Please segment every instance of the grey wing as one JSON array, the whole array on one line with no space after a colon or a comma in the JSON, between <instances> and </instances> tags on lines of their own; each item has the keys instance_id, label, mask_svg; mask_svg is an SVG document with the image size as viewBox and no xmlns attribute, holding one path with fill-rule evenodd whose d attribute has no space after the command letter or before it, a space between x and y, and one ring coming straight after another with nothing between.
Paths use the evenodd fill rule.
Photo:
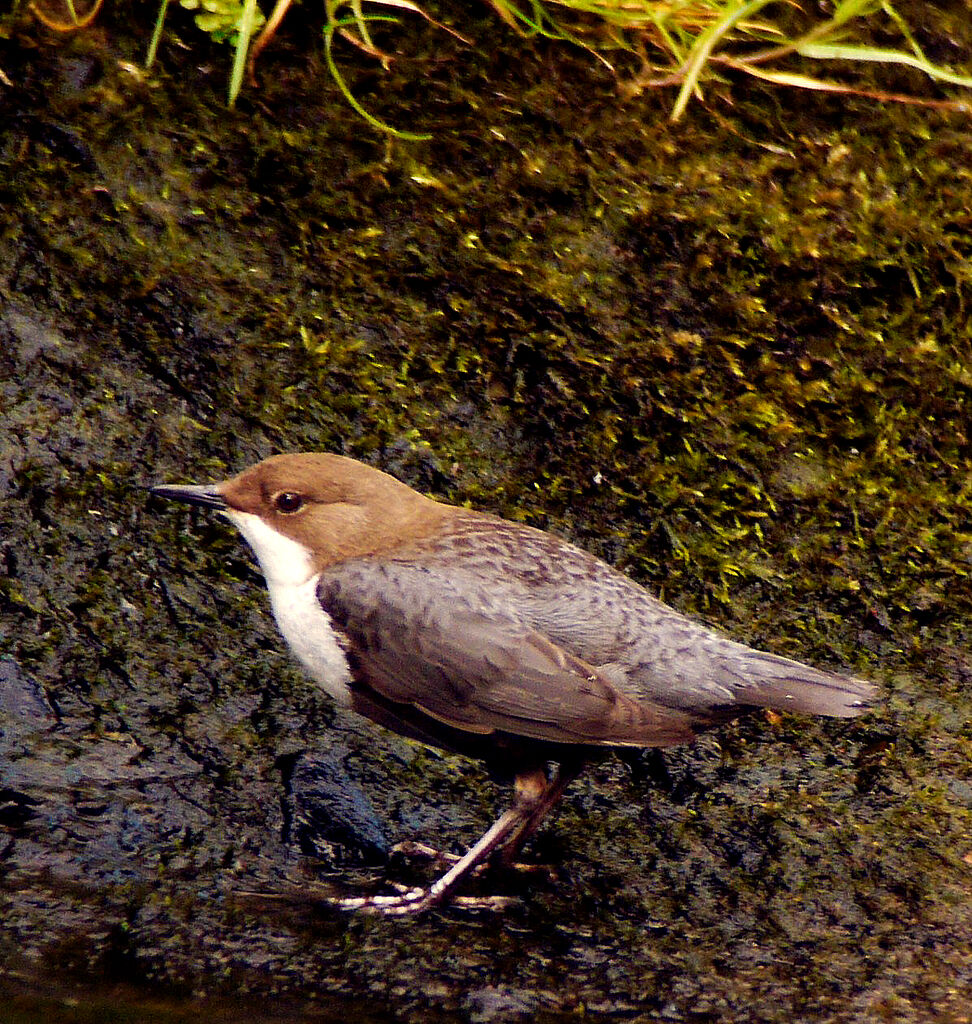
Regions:
<instances>
[{"instance_id":1,"label":"grey wing","mask_svg":"<svg viewBox=\"0 0 972 1024\"><path fill-rule=\"evenodd\" d=\"M573 652L593 663L606 678L617 681L625 692L714 721L754 706L841 717L854 716L869 707L876 687L868 681L822 670L730 640L656 601L639 588L627 586L622 599L611 601L610 589L604 586L597 604L586 594L579 594L571 609L572 620L564 621L562 606L526 609L526 617L557 643L570 637Z\"/></svg>"},{"instance_id":2,"label":"grey wing","mask_svg":"<svg viewBox=\"0 0 972 1024\"><path fill-rule=\"evenodd\" d=\"M591 666L562 648L524 621L508 602L466 575L453 579L445 568L363 559L333 567L322 574L318 587L318 599L346 638L348 656L359 682L391 701L411 705L440 722L474 733L487 734L497 730L529 738L584 744L665 745L693 738L687 715L623 693Z\"/></svg>"},{"instance_id":3,"label":"grey wing","mask_svg":"<svg viewBox=\"0 0 972 1024\"><path fill-rule=\"evenodd\" d=\"M589 554L552 535L498 519L468 513L461 524L464 529L449 536L435 565L441 570L461 555L462 573L491 574L493 595L509 602L517 615L549 640L584 661L631 698L688 713L699 724L719 721L755 706L846 717L867 709L876 689L869 681L824 671L732 641L656 600L635 582Z\"/></svg>"}]
</instances>

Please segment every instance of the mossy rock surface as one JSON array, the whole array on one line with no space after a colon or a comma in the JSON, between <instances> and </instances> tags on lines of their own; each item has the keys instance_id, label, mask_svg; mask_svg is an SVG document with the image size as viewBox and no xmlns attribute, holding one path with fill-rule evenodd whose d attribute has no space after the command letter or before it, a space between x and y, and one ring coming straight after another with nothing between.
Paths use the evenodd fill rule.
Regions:
<instances>
[{"instance_id":1,"label":"mossy rock surface","mask_svg":"<svg viewBox=\"0 0 972 1024\"><path fill-rule=\"evenodd\" d=\"M196 1020L204 997L210 1019L434 1020L913 1021L967 1019L972 965L972 525L972 129L959 114L731 83L712 86L678 127L666 122L671 93L620 99L617 81L585 53L517 38L459 5L442 9L477 45L416 24L383 39L399 55L387 74L349 48L340 57L359 98L392 125L434 133L428 144L378 138L343 104L323 65L311 8L294 12L233 113L223 106L228 54L202 44L180 12L153 75L139 69L148 31L131 12L105 12L88 33L54 40L13 19L0 46L0 119L0 859L0 999L9 1020ZM620 567L672 604L758 647L875 678L882 698L867 718L840 722L758 716L722 728L693 747L607 760L582 778L527 852L555 876L482 880L522 901L501 917L445 910L414 921L333 918L300 900L244 896L358 886L423 871L386 853L401 838L462 849L507 798L473 763L424 750L337 713L289 661L270 619L261 580L240 542L220 523L148 500L148 483L221 478L274 451L320 448L359 457L430 493L563 533ZM972 53L970 25L930 11L919 26L922 47L958 64ZM319 807L341 808L343 828L319 829Z\"/></svg>"}]
</instances>

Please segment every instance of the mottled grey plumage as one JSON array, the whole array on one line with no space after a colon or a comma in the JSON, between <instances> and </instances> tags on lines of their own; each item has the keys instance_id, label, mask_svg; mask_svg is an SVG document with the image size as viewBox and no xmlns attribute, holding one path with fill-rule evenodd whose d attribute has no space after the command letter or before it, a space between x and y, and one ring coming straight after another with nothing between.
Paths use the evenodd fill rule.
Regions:
<instances>
[{"instance_id":1,"label":"mottled grey plumage","mask_svg":"<svg viewBox=\"0 0 972 1024\"><path fill-rule=\"evenodd\" d=\"M690 731L755 706L839 716L854 716L866 706L873 687L863 680L832 674L731 641L671 609L600 560L547 533L462 509L444 530L394 554L351 559L324 570L318 586L318 597L346 639L358 680L392 701L414 705L442 722L477 733L496 730L530 738L599 745L660 745L687 738Z\"/></svg>"}]
</instances>

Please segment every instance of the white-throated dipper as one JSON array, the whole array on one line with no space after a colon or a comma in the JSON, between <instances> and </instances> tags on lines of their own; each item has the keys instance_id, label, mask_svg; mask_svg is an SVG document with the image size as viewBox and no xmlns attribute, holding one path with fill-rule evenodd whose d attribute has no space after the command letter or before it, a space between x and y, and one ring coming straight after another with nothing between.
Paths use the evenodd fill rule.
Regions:
<instances>
[{"instance_id":1,"label":"white-throated dipper","mask_svg":"<svg viewBox=\"0 0 972 1024\"><path fill-rule=\"evenodd\" d=\"M728 640L665 605L628 578L592 555L547 532L427 498L389 475L354 460L331 454L303 453L271 457L227 481L212 485L162 485L153 494L216 509L238 528L259 560L279 628L306 670L337 702L407 737L488 761L514 778L514 803L455 865L427 889L333 901L342 907L409 914L446 899L462 878L500 849L505 860L515 853L588 760L603 748L664 746L690 740L698 730L758 707L842 717L855 716L867 707L874 688L868 681L823 671Z\"/></svg>"}]
</instances>

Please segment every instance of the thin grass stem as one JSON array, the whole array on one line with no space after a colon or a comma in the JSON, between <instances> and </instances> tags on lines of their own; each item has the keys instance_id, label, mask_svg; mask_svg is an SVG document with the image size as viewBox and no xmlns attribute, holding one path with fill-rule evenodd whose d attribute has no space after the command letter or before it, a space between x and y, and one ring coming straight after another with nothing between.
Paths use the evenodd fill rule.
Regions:
<instances>
[{"instance_id":1,"label":"thin grass stem","mask_svg":"<svg viewBox=\"0 0 972 1024\"><path fill-rule=\"evenodd\" d=\"M146 57L145 65L146 69L151 69L154 63L161 38L170 0L162 0L159 9L150 41Z\"/></svg>"}]
</instances>

